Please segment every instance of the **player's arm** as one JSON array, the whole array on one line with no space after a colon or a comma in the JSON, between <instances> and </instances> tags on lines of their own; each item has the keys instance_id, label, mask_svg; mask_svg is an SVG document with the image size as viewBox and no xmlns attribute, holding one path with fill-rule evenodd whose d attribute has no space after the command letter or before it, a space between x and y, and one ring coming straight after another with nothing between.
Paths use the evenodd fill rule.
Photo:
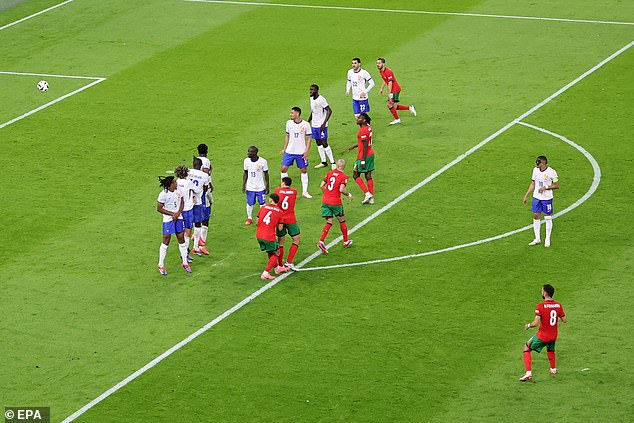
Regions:
<instances>
[{"instance_id":1,"label":"player's arm","mask_svg":"<svg viewBox=\"0 0 634 423\"><path fill-rule=\"evenodd\" d=\"M179 210L175 213L173 215L173 219L174 221L178 219L182 213L182 212L184 208L184 199L181 197L180 205Z\"/></svg>"},{"instance_id":2,"label":"player's arm","mask_svg":"<svg viewBox=\"0 0 634 423\"><path fill-rule=\"evenodd\" d=\"M530 181L532 182L530 183L527 191L523 199L523 204L526 204L527 200L528 197L531 192L533 192L533 191L535 187L535 183L534 181Z\"/></svg>"},{"instance_id":3,"label":"player's arm","mask_svg":"<svg viewBox=\"0 0 634 423\"><path fill-rule=\"evenodd\" d=\"M347 149L348 153L349 152L353 150L359 146L356 144L352 146Z\"/></svg>"},{"instance_id":4,"label":"player's arm","mask_svg":"<svg viewBox=\"0 0 634 423\"><path fill-rule=\"evenodd\" d=\"M265 194L269 194L270 188L269 178L269 174L268 169L267 171L263 171L264 176L265 180L265 185L266 187Z\"/></svg>"},{"instance_id":5,"label":"player's arm","mask_svg":"<svg viewBox=\"0 0 634 423\"><path fill-rule=\"evenodd\" d=\"M381 96L382 95L384 87L387 85L385 81L383 79L382 82L379 92Z\"/></svg>"},{"instance_id":6,"label":"player's arm","mask_svg":"<svg viewBox=\"0 0 634 423\"><path fill-rule=\"evenodd\" d=\"M375 85L375 84L374 80L370 77L368 81L369 84L365 91L367 95L370 92Z\"/></svg>"},{"instance_id":7,"label":"player's arm","mask_svg":"<svg viewBox=\"0 0 634 423\"><path fill-rule=\"evenodd\" d=\"M164 208L164 204L159 202L157 202L157 211L162 214L164 214L170 216L174 216L174 212L169 211Z\"/></svg>"},{"instance_id":8,"label":"player's arm","mask_svg":"<svg viewBox=\"0 0 634 423\"><path fill-rule=\"evenodd\" d=\"M392 100L393 98L392 85L393 87L393 81L389 81L388 86L388 96L389 100Z\"/></svg>"},{"instance_id":9,"label":"player's arm","mask_svg":"<svg viewBox=\"0 0 634 423\"><path fill-rule=\"evenodd\" d=\"M285 136L285 141L283 149L280 152L280 153L282 156L285 152L288 146L290 137L288 131Z\"/></svg>"},{"instance_id":10,"label":"player's arm","mask_svg":"<svg viewBox=\"0 0 634 423\"><path fill-rule=\"evenodd\" d=\"M246 185L248 177L248 170L245 169L244 172L243 176L242 193L245 193L246 191Z\"/></svg>"},{"instance_id":11,"label":"player's arm","mask_svg":"<svg viewBox=\"0 0 634 423\"><path fill-rule=\"evenodd\" d=\"M307 161L308 157L311 144L311 134L310 134L307 132L305 136L305 144L306 142L305 151L303 156Z\"/></svg>"},{"instance_id":12,"label":"player's arm","mask_svg":"<svg viewBox=\"0 0 634 423\"><path fill-rule=\"evenodd\" d=\"M369 143L367 139L366 140L362 140L363 146L363 152L361 162L361 166L365 168L365 160L367 157L368 147Z\"/></svg>"},{"instance_id":13,"label":"player's arm","mask_svg":"<svg viewBox=\"0 0 634 423\"><path fill-rule=\"evenodd\" d=\"M327 112L326 113L325 119L320 128L323 131L325 129L326 125L330 118L332 114L332 108L331 110L330 106L327 106L323 109Z\"/></svg>"},{"instance_id":14,"label":"player's arm","mask_svg":"<svg viewBox=\"0 0 634 423\"><path fill-rule=\"evenodd\" d=\"M567 319L566 315L562 315L560 318L563 323L567 323Z\"/></svg>"},{"instance_id":15,"label":"player's arm","mask_svg":"<svg viewBox=\"0 0 634 423\"><path fill-rule=\"evenodd\" d=\"M327 184L325 180L322 180L320 185L320 189L324 194L326 191L326 184Z\"/></svg>"},{"instance_id":16,"label":"player's arm","mask_svg":"<svg viewBox=\"0 0 634 423\"><path fill-rule=\"evenodd\" d=\"M346 188L346 184L341 184L340 187L340 192L348 197L351 201L353 197L352 193L348 192Z\"/></svg>"},{"instance_id":17,"label":"player's arm","mask_svg":"<svg viewBox=\"0 0 634 423\"><path fill-rule=\"evenodd\" d=\"M525 326L525 330L527 330L532 327L536 327L539 326L541 318L539 314L536 314L534 320L531 322L526 324Z\"/></svg>"},{"instance_id":18,"label":"player's arm","mask_svg":"<svg viewBox=\"0 0 634 423\"><path fill-rule=\"evenodd\" d=\"M348 96L350 95L351 81L350 79L347 79L346 86L346 96Z\"/></svg>"},{"instance_id":19,"label":"player's arm","mask_svg":"<svg viewBox=\"0 0 634 423\"><path fill-rule=\"evenodd\" d=\"M312 111L311 109L311 114L309 116L307 120L307 122L311 123L312 122L312 118L313 114L312 115Z\"/></svg>"},{"instance_id":20,"label":"player's arm","mask_svg":"<svg viewBox=\"0 0 634 423\"><path fill-rule=\"evenodd\" d=\"M553 190L558 189L560 188L560 184L558 180L557 179L554 183L547 187L541 187L539 190L540 193L546 190Z\"/></svg>"}]
</instances>

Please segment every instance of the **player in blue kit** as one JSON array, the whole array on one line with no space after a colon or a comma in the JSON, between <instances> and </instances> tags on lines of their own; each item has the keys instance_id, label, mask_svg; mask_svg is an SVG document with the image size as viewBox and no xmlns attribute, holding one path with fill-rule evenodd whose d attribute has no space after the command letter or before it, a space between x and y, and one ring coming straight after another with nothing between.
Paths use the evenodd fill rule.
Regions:
<instances>
[{"instance_id":1,"label":"player in blue kit","mask_svg":"<svg viewBox=\"0 0 634 423\"><path fill-rule=\"evenodd\" d=\"M284 148L280 152L283 156L281 166L281 178L288 177L288 167L295 163L300 170L300 175L302 186L302 197L311 199L312 197L308 192L308 175L307 170L311 136L312 132L310 124L301 118L301 108L296 106L291 109L290 114L290 118L286 124L286 131Z\"/></svg>"},{"instance_id":2,"label":"player in blue kit","mask_svg":"<svg viewBox=\"0 0 634 423\"><path fill-rule=\"evenodd\" d=\"M172 234L176 235L182 260L182 266L188 273L192 272L187 260L187 246L184 239L184 220L182 214L184 203L181 193L177 188L177 179L172 176L159 178L160 185L163 189L159 194L157 201L157 211L163 215L163 239L160 247L158 269L164 277L167 273L164 262Z\"/></svg>"},{"instance_id":3,"label":"player in blue kit","mask_svg":"<svg viewBox=\"0 0 634 423\"><path fill-rule=\"evenodd\" d=\"M365 69L361 68L361 59L355 56L352 60L351 69L348 69L346 87L346 96L350 96L350 92L352 89L352 101L353 111L356 119L361 113L366 113L370 112L370 106L368 96L369 93L375 85L375 83L370 74Z\"/></svg>"}]
</instances>

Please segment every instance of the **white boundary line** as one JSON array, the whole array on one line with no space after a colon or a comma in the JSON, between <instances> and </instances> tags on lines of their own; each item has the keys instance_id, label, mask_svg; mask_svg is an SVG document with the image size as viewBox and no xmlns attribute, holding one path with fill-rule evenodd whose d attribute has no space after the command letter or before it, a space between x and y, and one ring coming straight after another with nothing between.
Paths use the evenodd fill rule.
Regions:
<instances>
[{"instance_id":1,"label":"white boundary line","mask_svg":"<svg viewBox=\"0 0 634 423\"><path fill-rule=\"evenodd\" d=\"M254 292L238 303L178 343L155 358L145 365L86 404L66 418L62 423L67 423L71 422L135 379L155 366L166 358L204 333L288 277L292 273L285 273L275 279ZM364 226L376 217L389 209L408 196L419 188L471 154L504 132L509 128L534 112L625 51L633 45L634 40L593 67L555 93L503 127L468 151L448 164L416 186L407 191L396 199L351 229L351 233ZM320 255L321 251L317 251L299 263L297 267L302 267ZM329 246L337 243L341 238L336 239ZM542 132L551 133L549 131L539 128Z\"/></svg>"},{"instance_id":2,"label":"white boundary line","mask_svg":"<svg viewBox=\"0 0 634 423\"><path fill-rule=\"evenodd\" d=\"M75 0L67 0L63 2L28 16L0 27L0 31L10 27L27 20L47 12L57 8L65 5L74 1Z\"/></svg>"},{"instance_id":3,"label":"white boundary line","mask_svg":"<svg viewBox=\"0 0 634 423\"><path fill-rule=\"evenodd\" d=\"M504 238L533 228L532 224L524 227L495 236L484 239L450 247L443 249L408 255L368 261L316 267L299 269L302 271L311 271L361 266L402 260L421 257L443 253L486 243ZM579 145L565 137L561 135L545 129L523 122L517 122L517 124L522 125L555 137L570 145L582 153L591 164L593 169L593 181L587 192L580 198L568 207L561 211L553 215L553 220L577 208L593 195L600 183L601 177L601 170L597 161L589 152Z\"/></svg>"},{"instance_id":4,"label":"white boundary line","mask_svg":"<svg viewBox=\"0 0 634 423\"><path fill-rule=\"evenodd\" d=\"M183 0L190 2L241 5L281 7L336 10L359 11L390 13L419 14L426 15L441 15L450 16L473 17L528 20L565 22L616 25L634 25L634 22L605 21L599 20L575 19L526 16L469 13L447 12L441 12L414 10L390 9L366 8L335 6L328 6L274 3L238 1L218 0Z\"/></svg>"},{"instance_id":5,"label":"white boundary line","mask_svg":"<svg viewBox=\"0 0 634 423\"><path fill-rule=\"evenodd\" d=\"M44 74L32 73L10 72L0 72L0 74L26 76L44 76L77 79L86 79L94 81L47 103L21 115L6 122L0 124L0 129L4 128L16 122L34 114L42 110L59 102L106 80L106 78L100 77L75 76L67 75Z\"/></svg>"}]
</instances>

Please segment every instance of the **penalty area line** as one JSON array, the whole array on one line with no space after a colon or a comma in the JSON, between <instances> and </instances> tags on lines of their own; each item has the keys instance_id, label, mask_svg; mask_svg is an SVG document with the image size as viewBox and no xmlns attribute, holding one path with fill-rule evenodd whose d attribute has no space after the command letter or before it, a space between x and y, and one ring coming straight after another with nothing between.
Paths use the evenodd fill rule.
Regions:
<instances>
[{"instance_id":1,"label":"penalty area line","mask_svg":"<svg viewBox=\"0 0 634 423\"><path fill-rule=\"evenodd\" d=\"M292 273L284 273L247 297L160 355L85 405L63 420L63 423L71 422L117 391L131 382L172 354L204 333L288 277ZM529 110L507 124L478 144L408 191L352 228L351 233L360 228L420 188L446 170L463 160L469 155L489 142L560 95L629 48L634 42L631 42L581 75ZM302 267L320 255L318 250L299 263L297 267ZM329 244L334 245L341 237Z\"/></svg>"},{"instance_id":2,"label":"penalty area line","mask_svg":"<svg viewBox=\"0 0 634 423\"><path fill-rule=\"evenodd\" d=\"M45 13L54 9L58 8L74 1L75 0L67 0L63 2L40 11L33 14L20 19L0 27L0 31L18 24L32 18Z\"/></svg>"}]
</instances>

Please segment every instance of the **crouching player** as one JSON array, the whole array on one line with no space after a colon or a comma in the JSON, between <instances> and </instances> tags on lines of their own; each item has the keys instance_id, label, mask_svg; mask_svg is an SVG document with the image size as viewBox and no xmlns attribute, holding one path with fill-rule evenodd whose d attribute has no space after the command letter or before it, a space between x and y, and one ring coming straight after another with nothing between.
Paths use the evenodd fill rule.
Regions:
<instances>
[{"instance_id":1,"label":"crouching player","mask_svg":"<svg viewBox=\"0 0 634 423\"><path fill-rule=\"evenodd\" d=\"M172 176L159 178L160 185L163 189L160 193L157 200L157 211L163 215L163 240L159 252L159 258L158 269L161 274L166 277L167 273L164 262L172 234L176 235L178 241L180 254L182 261L182 266L187 272L191 273L191 269L187 260L187 246L184 239L184 227L182 213L184 203L180 192L177 188L177 182L176 178Z\"/></svg>"}]
</instances>

